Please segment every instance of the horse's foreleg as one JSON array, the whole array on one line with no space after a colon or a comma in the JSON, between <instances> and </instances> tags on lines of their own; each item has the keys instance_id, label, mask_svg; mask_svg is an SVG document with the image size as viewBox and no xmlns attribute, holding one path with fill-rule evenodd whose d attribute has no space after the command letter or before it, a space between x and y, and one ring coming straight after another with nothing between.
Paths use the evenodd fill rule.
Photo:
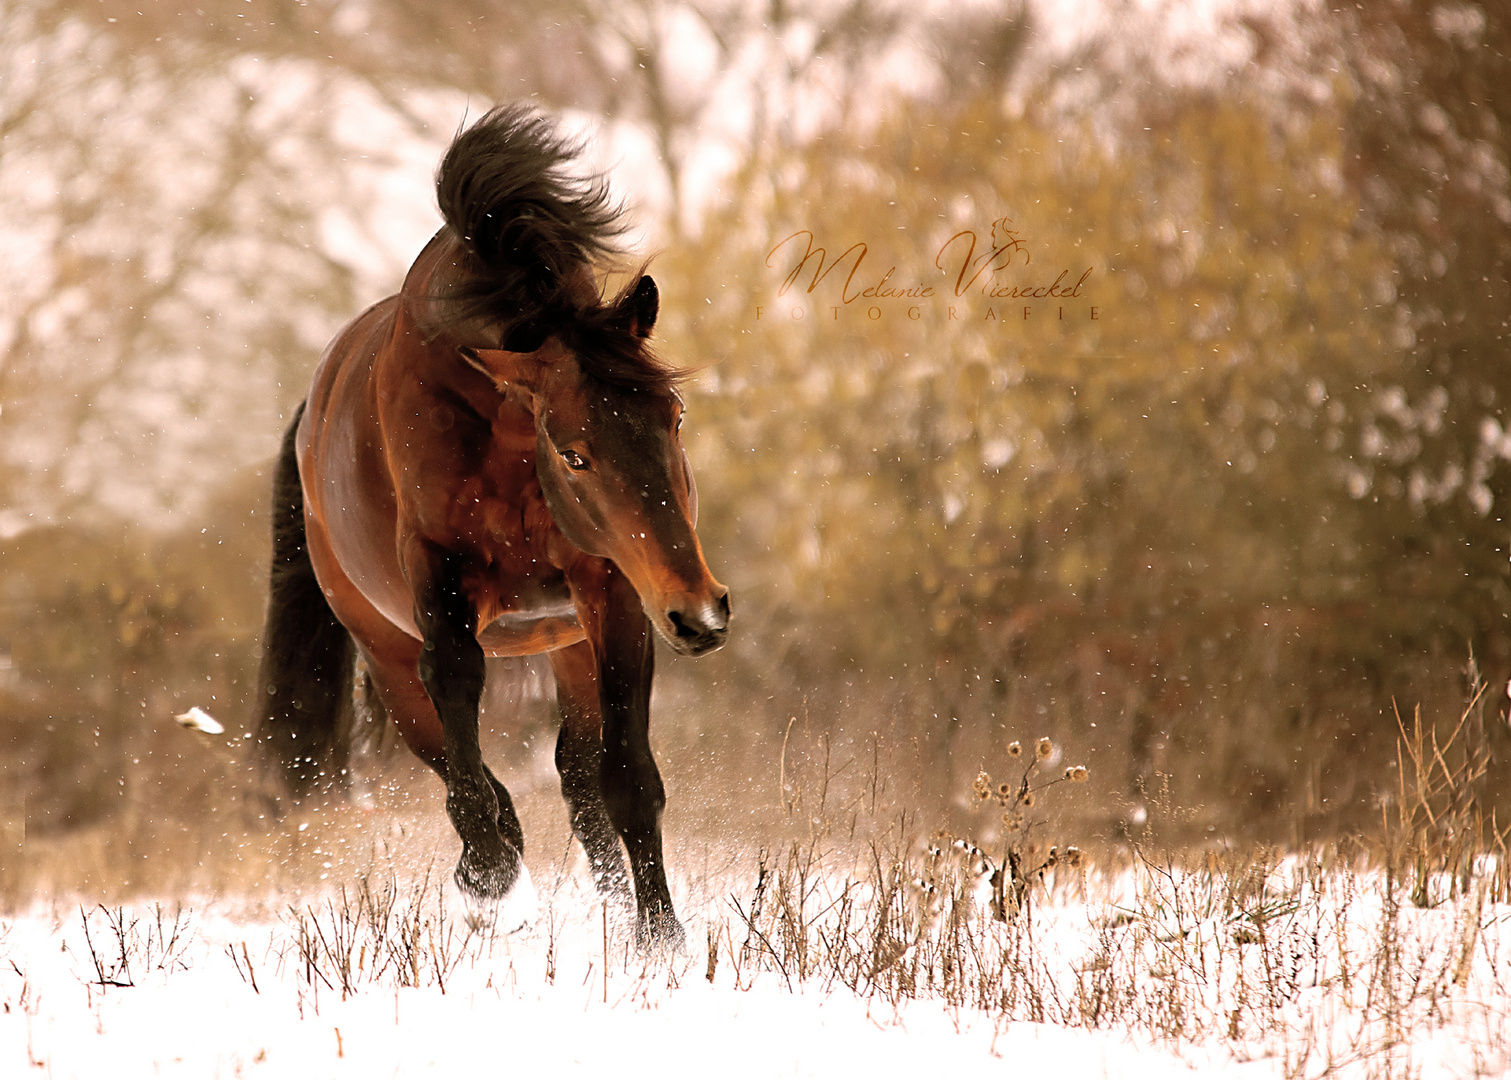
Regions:
<instances>
[{"instance_id":1,"label":"horse's foreleg","mask_svg":"<svg viewBox=\"0 0 1511 1080\"><path fill-rule=\"evenodd\" d=\"M563 797L568 803L572 830L586 853L598 892L628 905L632 901L619 836L606 810L602 787L603 751L602 724L596 659L587 641L549 654L556 681L562 722L555 753Z\"/></svg>"},{"instance_id":2,"label":"horse's foreleg","mask_svg":"<svg viewBox=\"0 0 1511 1080\"><path fill-rule=\"evenodd\" d=\"M502 898L518 881L523 866L519 849L499 833L500 811L507 805L507 795L484 764L479 741L478 710L485 677L484 653L475 636L476 611L461 589L459 561L453 554L431 553L430 572L416 588L416 621L423 637L418 663L419 678L437 713L442 731L447 793L446 810L464 846L454 879L464 895L487 904Z\"/></svg>"},{"instance_id":3,"label":"horse's foreleg","mask_svg":"<svg viewBox=\"0 0 1511 1080\"><path fill-rule=\"evenodd\" d=\"M600 586L601 592L590 600L597 625L589 628L589 639L597 655L603 728L602 788L609 818L625 844L635 885L638 913L637 930L640 944L681 948L686 937L674 913L666 876L661 824L665 800L664 788L648 741L649 703L654 664L652 630L631 583L616 569L610 568Z\"/></svg>"}]
</instances>

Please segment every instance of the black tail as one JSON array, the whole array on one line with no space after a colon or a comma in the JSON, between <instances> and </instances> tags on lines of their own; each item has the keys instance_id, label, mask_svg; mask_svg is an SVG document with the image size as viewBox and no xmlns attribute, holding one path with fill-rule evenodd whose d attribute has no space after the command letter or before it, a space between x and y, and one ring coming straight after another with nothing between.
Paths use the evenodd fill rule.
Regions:
<instances>
[{"instance_id":1,"label":"black tail","mask_svg":"<svg viewBox=\"0 0 1511 1080\"><path fill-rule=\"evenodd\" d=\"M445 324L480 318L508 330L546 318L553 308L571 305L566 298L567 276L574 268L614 252L623 229L621 208L612 202L601 176L576 177L567 170L582 148L559 134L550 121L525 106L515 104L496 107L453 141L437 172L437 197L445 221L469 255L465 278L451 283L440 300Z\"/></svg>"},{"instance_id":2,"label":"black tail","mask_svg":"<svg viewBox=\"0 0 1511 1080\"><path fill-rule=\"evenodd\" d=\"M277 767L295 799L314 793L345 790L352 727L354 646L348 633L335 617L317 581L306 547L303 498L296 457L296 431L305 408L301 403L284 437L274 476L272 508L273 545L269 599L259 680L258 746L264 761Z\"/></svg>"}]
</instances>

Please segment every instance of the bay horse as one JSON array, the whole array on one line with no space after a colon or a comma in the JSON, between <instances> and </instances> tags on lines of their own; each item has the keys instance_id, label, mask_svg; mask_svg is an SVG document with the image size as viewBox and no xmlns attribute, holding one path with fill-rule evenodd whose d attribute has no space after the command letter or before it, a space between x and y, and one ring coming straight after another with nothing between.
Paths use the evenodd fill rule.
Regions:
<instances>
[{"instance_id":1,"label":"bay horse","mask_svg":"<svg viewBox=\"0 0 1511 1080\"><path fill-rule=\"evenodd\" d=\"M660 305L653 278L636 274L619 295L603 296L595 275L625 227L602 177L569 173L582 146L564 139L546 118L520 105L497 106L453 140L437 172L437 197L445 224L418 256L398 292L356 317L329 344L284 440L275 473L273 562L260 677L258 743L296 797L344 788L354 734L353 679L395 724L405 744L444 780L447 812L463 845L454 881L475 912L531 891L522 859L523 833L508 793L482 759L477 722L487 656L548 655L563 720L554 754L574 834L584 848L599 892L630 901L620 841L630 860L639 944L679 946L683 937L668 890L661 829L665 792L648 740L655 629L678 654L700 655L723 644L730 614L728 590L710 574L695 528L698 495L680 436L682 371L661 361L647 345Z\"/></svg>"}]
</instances>

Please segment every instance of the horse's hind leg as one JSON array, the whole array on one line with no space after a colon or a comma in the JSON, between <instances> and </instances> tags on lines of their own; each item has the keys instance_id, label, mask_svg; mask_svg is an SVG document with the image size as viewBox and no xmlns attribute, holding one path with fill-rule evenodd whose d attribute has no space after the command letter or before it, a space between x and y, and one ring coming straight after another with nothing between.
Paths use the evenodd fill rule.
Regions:
<instances>
[{"instance_id":1,"label":"horse's hind leg","mask_svg":"<svg viewBox=\"0 0 1511 1080\"><path fill-rule=\"evenodd\" d=\"M396 665L398 672L381 672L373 665L373 678L386 709L408 748L435 771L444 784L448 782L448 772L442 728L431 701L418 677L417 669L420 650L419 642L412 642L412 661ZM497 799L498 809L496 823L500 837L522 856L525 849L522 827L507 789L484 763L484 774Z\"/></svg>"},{"instance_id":2,"label":"horse's hind leg","mask_svg":"<svg viewBox=\"0 0 1511 1080\"><path fill-rule=\"evenodd\" d=\"M444 783L446 779L444 740L434 707L418 677L419 643L395 630L389 653L396 647L402 659L382 673L366 648L362 648L355 688L356 705L353 732L352 770L354 787L364 792L372 780L365 774L370 767L375 775L390 752L390 701L398 708L392 724L412 751L435 770ZM525 848L521 824L507 790L485 764L483 768L499 804L497 823L501 837L523 855Z\"/></svg>"},{"instance_id":3,"label":"horse's hind leg","mask_svg":"<svg viewBox=\"0 0 1511 1080\"><path fill-rule=\"evenodd\" d=\"M602 784L602 723L596 663L589 645L585 641L549 654L557 685L562 721L555 754L563 796L568 804L572 830L586 853L597 890L606 897L613 897L628 907L632 901L619 837L612 824L604 802Z\"/></svg>"}]
</instances>

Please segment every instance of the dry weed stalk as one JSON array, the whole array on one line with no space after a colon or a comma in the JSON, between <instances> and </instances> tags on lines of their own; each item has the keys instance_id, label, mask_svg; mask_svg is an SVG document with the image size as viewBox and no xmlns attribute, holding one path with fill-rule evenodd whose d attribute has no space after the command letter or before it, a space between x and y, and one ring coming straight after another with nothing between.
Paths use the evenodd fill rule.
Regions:
<instances>
[{"instance_id":1,"label":"dry weed stalk","mask_svg":"<svg viewBox=\"0 0 1511 1080\"><path fill-rule=\"evenodd\" d=\"M1476 1007L1486 1010L1476 1059L1509 1061L1504 1007L1474 1004L1504 1001L1508 964L1492 905L1504 894L1504 834L1482 824L1466 792L1484 775L1482 755L1465 753L1465 721L1446 740L1402 723L1402 820L1412 827L1410 845L1394 830L1393 873L1369 869L1364 841L1351 837L1298 854L1262 846L1246 853L1223 849L1159 856L1135 845L1127 868L1067 876L1069 852L1045 846L1042 796L1054 784L1085 778L1079 769L1046 781L1042 770L1054 747L1016 748L1021 770L999 787L983 772L974 785L979 803L997 802L1006 830L986 851L966 840L910 844L906 828L892 830L855 865L837 865L820 847L821 826L778 858L761 852L753 891L730 901L739 921L709 929L714 971L722 941L741 987L768 970L792 986L814 981L890 1002L925 997L1011 1019L1130 1031L1182 1045L1224 1039L1238 1056L1282 1059L1287 1075L1321 1075L1341 1067L1393 1074L1411 1070L1414 1044ZM1119 897L1083 923L1067 904L1029 906L1074 880L1087 893ZM1422 913L1409 900L1425 879L1439 910Z\"/></svg>"},{"instance_id":2,"label":"dry weed stalk","mask_svg":"<svg viewBox=\"0 0 1511 1080\"><path fill-rule=\"evenodd\" d=\"M492 944L492 936L458 924L447 914L444 890L434 888L428 873L401 899L398 883L392 877L376 883L364 876L353 897L344 889L321 905L290 906L282 919L292 936L276 956L279 975L291 958L300 985L310 993L318 1009L319 988L340 993L343 1000L372 985L405 988L432 986L445 993L449 980L464 960L478 961ZM244 945L227 949L237 973L259 993L252 958Z\"/></svg>"},{"instance_id":3,"label":"dry weed stalk","mask_svg":"<svg viewBox=\"0 0 1511 1080\"><path fill-rule=\"evenodd\" d=\"M128 916L123 907L109 908L102 905L87 913L80 907L79 914L94 976L91 985L122 988L136 986L136 975L155 971L168 972L187 969L188 953L194 937L188 914L180 906L176 906L171 918L166 918L161 904L155 904L152 917ZM97 918L103 920L106 932L98 946L90 923Z\"/></svg>"},{"instance_id":4,"label":"dry weed stalk","mask_svg":"<svg viewBox=\"0 0 1511 1080\"><path fill-rule=\"evenodd\" d=\"M1511 899L1511 866L1508 862L1507 841L1511 826L1501 828L1492 809L1487 818L1480 795L1491 758L1482 712L1485 688L1472 657L1467 668L1471 698L1446 738L1440 740L1437 726L1424 726L1420 706L1416 706L1409 730L1397 707L1395 714L1398 726L1396 812L1393 822L1386 808L1383 836L1383 863L1392 880L1403 875L1410 880L1410 900L1417 908L1430 908L1443 899L1468 895L1477 872L1483 871L1487 894L1494 904Z\"/></svg>"},{"instance_id":5,"label":"dry weed stalk","mask_svg":"<svg viewBox=\"0 0 1511 1080\"><path fill-rule=\"evenodd\" d=\"M955 841L958 847L980 863L992 886L992 913L999 921L1006 921L1023 911L1029 899L1031 885L1043 882L1044 875L1063 861L1072 871L1081 868L1081 853L1077 847L1067 847L1062 854L1053 844L1046 849L1032 838L1033 831L1047 822L1045 818L1031 814L1046 791L1062 783L1085 783L1090 776L1084 765L1068 766L1060 777L1046 779L1039 776L1040 768L1055 755L1054 743L1047 737L1039 738L1030 754L1026 754L1021 743L1013 740L1006 749L1010 759L1026 759L1016 782L1006 781L994 788L989 773L981 770L973 782L973 794L980 803L995 800L1002 810L1000 820L1003 830L1000 856L995 859L968 841Z\"/></svg>"}]
</instances>

